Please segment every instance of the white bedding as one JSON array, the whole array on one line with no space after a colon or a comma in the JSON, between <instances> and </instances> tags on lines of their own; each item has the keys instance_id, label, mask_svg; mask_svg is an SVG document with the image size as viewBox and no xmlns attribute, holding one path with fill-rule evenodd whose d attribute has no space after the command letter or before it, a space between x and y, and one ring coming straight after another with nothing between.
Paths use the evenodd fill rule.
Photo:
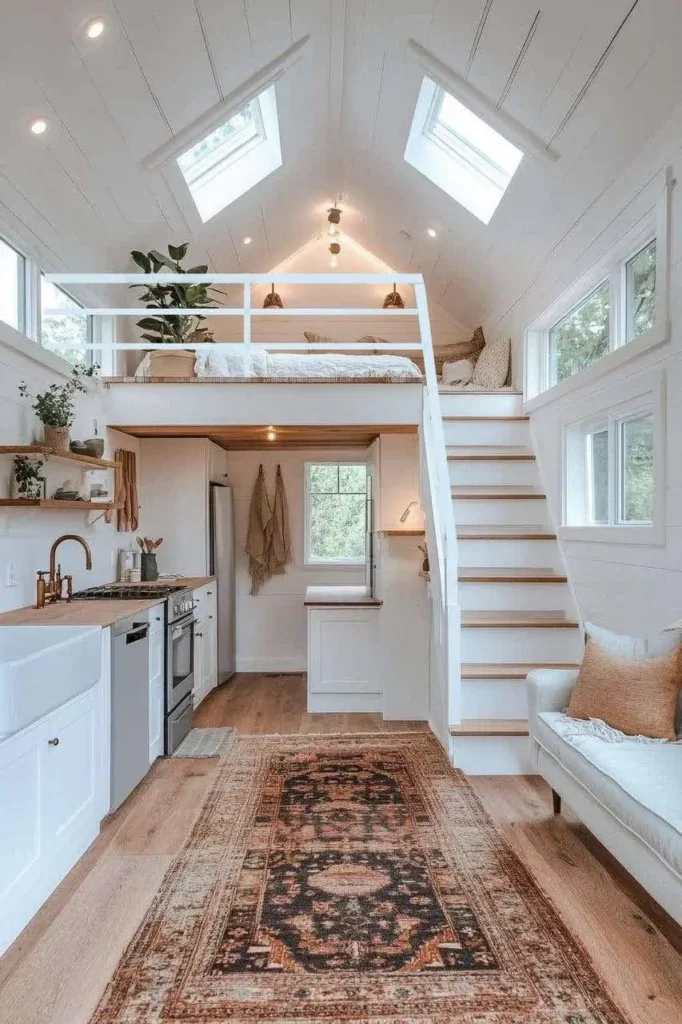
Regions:
<instances>
[{"instance_id":1,"label":"white bedding","mask_svg":"<svg viewBox=\"0 0 682 1024\"><path fill-rule=\"evenodd\" d=\"M325 353L291 353L287 354L269 353L254 346L252 350L253 376L276 378L317 378L360 377L421 378L421 370L409 359L401 356L364 354L340 355ZM242 350L222 349L214 352L205 350L197 354L195 369L197 377L235 377L244 376Z\"/></svg>"}]
</instances>

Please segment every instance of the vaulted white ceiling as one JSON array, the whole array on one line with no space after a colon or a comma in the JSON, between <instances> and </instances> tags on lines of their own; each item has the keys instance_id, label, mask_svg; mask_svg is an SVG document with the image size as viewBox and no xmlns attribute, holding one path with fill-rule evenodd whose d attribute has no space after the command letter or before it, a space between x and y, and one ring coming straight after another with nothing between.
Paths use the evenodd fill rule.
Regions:
<instances>
[{"instance_id":1,"label":"vaulted white ceiling","mask_svg":"<svg viewBox=\"0 0 682 1024\"><path fill-rule=\"evenodd\" d=\"M47 269L126 269L128 250L191 240L193 263L206 255L213 269L263 271L276 265L322 230L329 201L341 195L345 228L356 240L396 269L422 271L432 297L460 323L471 327L523 290L549 255L682 100L682 6L678 0L379 0L20 0L0 0L0 231L41 252ZM403 161L403 154L423 73L406 51L412 38L560 155L554 164L527 155L488 227L478 221ZM276 86L284 166L204 226L159 170L145 171L144 159L308 33L301 60L280 78ZM83 26L96 15L107 25L100 39L88 40ZM49 122L46 134L33 137L28 126L39 115Z\"/></svg>"}]
</instances>

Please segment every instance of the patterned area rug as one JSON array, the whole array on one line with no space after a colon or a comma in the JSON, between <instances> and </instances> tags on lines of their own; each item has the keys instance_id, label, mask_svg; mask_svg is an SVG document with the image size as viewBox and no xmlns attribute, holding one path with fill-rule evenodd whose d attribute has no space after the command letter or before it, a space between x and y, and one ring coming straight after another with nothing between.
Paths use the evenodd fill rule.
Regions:
<instances>
[{"instance_id":1,"label":"patterned area rug","mask_svg":"<svg viewBox=\"0 0 682 1024\"><path fill-rule=\"evenodd\" d=\"M94 1024L219 1024L483 1024L626 1024L605 992L588 959L487 816L464 776L450 768L438 743L430 735L405 733L369 736L239 737L220 765L218 777L186 845L174 863L93 1017Z\"/></svg>"}]
</instances>

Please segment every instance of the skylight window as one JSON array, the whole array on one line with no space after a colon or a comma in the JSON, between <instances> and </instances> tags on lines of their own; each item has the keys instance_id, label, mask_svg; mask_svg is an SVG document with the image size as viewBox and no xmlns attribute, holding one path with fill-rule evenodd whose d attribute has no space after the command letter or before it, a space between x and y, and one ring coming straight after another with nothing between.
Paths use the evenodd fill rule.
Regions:
<instances>
[{"instance_id":1,"label":"skylight window","mask_svg":"<svg viewBox=\"0 0 682 1024\"><path fill-rule=\"evenodd\" d=\"M485 224L489 222L521 161L524 153L453 96L426 77L423 81L405 153L404 159Z\"/></svg>"},{"instance_id":2,"label":"skylight window","mask_svg":"<svg viewBox=\"0 0 682 1024\"><path fill-rule=\"evenodd\" d=\"M177 158L178 165L194 201L202 221L206 222L252 188L282 164L274 86L271 86L218 128Z\"/></svg>"}]
</instances>

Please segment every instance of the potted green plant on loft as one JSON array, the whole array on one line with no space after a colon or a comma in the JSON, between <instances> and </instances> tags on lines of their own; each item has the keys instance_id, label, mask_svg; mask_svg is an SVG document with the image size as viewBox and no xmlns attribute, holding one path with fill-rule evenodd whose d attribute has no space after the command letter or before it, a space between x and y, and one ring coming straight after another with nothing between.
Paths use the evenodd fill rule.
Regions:
<instances>
[{"instance_id":1,"label":"potted green plant on loft","mask_svg":"<svg viewBox=\"0 0 682 1024\"><path fill-rule=\"evenodd\" d=\"M153 344L184 345L190 342L202 343L213 340L211 332L203 323L207 318L199 313L187 316L159 314L142 317L137 323L143 339ZM132 289L143 289L139 297L149 310L156 310L205 308L220 305L210 293L225 294L207 283L181 283L166 283L131 285ZM156 377L191 377L194 373L195 353L190 350L173 351L169 350L150 350L137 368L136 373ZM206 274L209 266L201 265L185 269L182 265L190 243L184 243L178 246L168 245L168 257L155 249L145 253L138 250L131 251L131 258L145 274L158 274L166 271L173 274Z\"/></svg>"},{"instance_id":2,"label":"potted green plant on loft","mask_svg":"<svg viewBox=\"0 0 682 1024\"><path fill-rule=\"evenodd\" d=\"M92 378L99 368L95 365L86 368L77 367L73 369L71 377L62 385L53 384L43 393L32 395L24 381L19 384L18 390L22 397L32 400L34 413L43 426L45 445L55 452L69 451L70 429L76 414L76 396L80 393L88 393L83 378Z\"/></svg>"}]
</instances>

